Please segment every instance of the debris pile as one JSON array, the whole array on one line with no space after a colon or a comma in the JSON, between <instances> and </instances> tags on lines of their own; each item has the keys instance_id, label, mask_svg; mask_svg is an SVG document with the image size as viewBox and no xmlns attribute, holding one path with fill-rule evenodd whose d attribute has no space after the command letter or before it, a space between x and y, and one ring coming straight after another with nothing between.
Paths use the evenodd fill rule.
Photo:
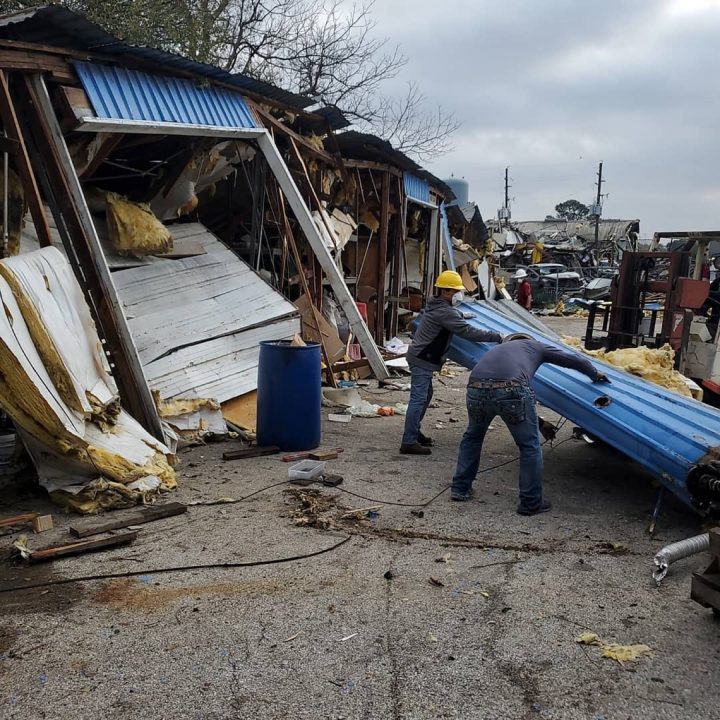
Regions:
<instances>
[{"instance_id":1,"label":"debris pile","mask_svg":"<svg viewBox=\"0 0 720 720\"><path fill-rule=\"evenodd\" d=\"M42 249L0 262L0 295L4 308L0 321L0 403L12 419L37 467L41 482L55 501L84 512L148 501L158 492L175 487L175 474L171 464L173 457L167 447L153 437L119 405L117 389L102 352L102 346L79 285L63 255L53 247Z\"/></svg>"}]
</instances>

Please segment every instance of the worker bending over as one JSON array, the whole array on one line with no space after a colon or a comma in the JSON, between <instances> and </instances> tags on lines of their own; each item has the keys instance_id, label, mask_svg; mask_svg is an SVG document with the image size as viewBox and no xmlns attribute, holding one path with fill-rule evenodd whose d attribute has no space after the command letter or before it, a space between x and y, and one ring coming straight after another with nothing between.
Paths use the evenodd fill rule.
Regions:
<instances>
[{"instance_id":1,"label":"worker bending over","mask_svg":"<svg viewBox=\"0 0 720 720\"><path fill-rule=\"evenodd\" d=\"M456 471L452 481L451 500L468 501L472 496L472 484L477 474L484 437L492 420L498 415L503 419L520 451L519 484L519 501L517 512L522 515L531 515L548 511L552 503L543 499L543 462L535 404L535 395L529 384L543 362L577 370L588 376L594 382L609 382L608 378L583 357L540 342L523 333L517 333L506 337L501 345L486 352L472 370L467 390L467 407L469 423L460 445Z\"/></svg>"},{"instance_id":2,"label":"worker bending over","mask_svg":"<svg viewBox=\"0 0 720 720\"><path fill-rule=\"evenodd\" d=\"M479 342L501 342L502 336L497 333L475 329L468 324L456 307L464 298L464 288L460 275L453 271L444 271L439 275L435 284L438 293L430 299L420 316L420 323L407 354L407 359L411 373L411 388L400 452L405 454L430 455L433 440L421 432L421 424L433 395L432 379L434 371L441 371L454 333L469 340Z\"/></svg>"}]
</instances>

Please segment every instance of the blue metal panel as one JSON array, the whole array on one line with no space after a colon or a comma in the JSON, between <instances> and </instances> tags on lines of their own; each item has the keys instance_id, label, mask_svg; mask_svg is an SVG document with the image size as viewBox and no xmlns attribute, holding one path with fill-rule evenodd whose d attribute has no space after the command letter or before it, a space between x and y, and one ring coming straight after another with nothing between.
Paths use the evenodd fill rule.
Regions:
<instances>
[{"instance_id":1,"label":"blue metal panel","mask_svg":"<svg viewBox=\"0 0 720 720\"><path fill-rule=\"evenodd\" d=\"M245 129L259 127L240 93L216 86L200 86L189 80L169 76L155 75L130 69L83 62L74 62L75 67L84 89L98 117L104 119L147 121Z\"/></svg>"},{"instance_id":2,"label":"blue metal panel","mask_svg":"<svg viewBox=\"0 0 720 720\"><path fill-rule=\"evenodd\" d=\"M403 175L405 193L408 198L415 199L424 202L430 202L430 190L428 182L410 173L406 172Z\"/></svg>"},{"instance_id":3,"label":"blue metal panel","mask_svg":"<svg viewBox=\"0 0 720 720\"><path fill-rule=\"evenodd\" d=\"M691 507L696 508L687 487L688 474L697 464L706 462L709 455L720 447L720 411L711 407L648 382L603 362L591 360L595 366L610 378L612 384L593 384L583 375L575 371L548 364L541 366L534 379L533 386L539 402L565 417L642 465L682 501ZM473 327L502 333L527 332L537 339L567 351L571 349L543 334L503 315L480 302L463 304L460 308L470 316L469 322ZM469 369L493 346L473 343L454 335L449 357ZM605 407L599 407L594 403L603 396L611 400Z\"/></svg>"}]
</instances>

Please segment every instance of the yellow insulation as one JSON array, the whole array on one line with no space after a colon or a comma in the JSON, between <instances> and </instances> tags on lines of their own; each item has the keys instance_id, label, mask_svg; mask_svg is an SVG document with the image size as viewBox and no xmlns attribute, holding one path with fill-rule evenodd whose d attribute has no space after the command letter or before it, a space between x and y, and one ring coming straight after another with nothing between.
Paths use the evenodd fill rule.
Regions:
<instances>
[{"instance_id":1,"label":"yellow insulation","mask_svg":"<svg viewBox=\"0 0 720 720\"><path fill-rule=\"evenodd\" d=\"M626 348L607 352L602 349L593 351L585 349L580 339L571 337L563 337L564 342L587 354L624 370L632 374L688 397L693 397L685 377L674 368L675 352L672 347L668 344L656 349L643 346L635 348Z\"/></svg>"},{"instance_id":2,"label":"yellow insulation","mask_svg":"<svg viewBox=\"0 0 720 720\"><path fill-rule=\"evenodd\" d=\"M154 393L156 403L160 416L164 418L173 417L194 413L202 409L221 410L219 403L213 399L203 398L179 398L164 400L159 399L159 396Z\"/></svg>"},{"instance_id":3,"label":"yellow insulation","mask_svg":"<svg viewBox=\"0 0 720 720\"><path fill-rule=\"evenodd\" d=\"M107 201L106 214L109 237L117 254L141 256L166 253L172 250L173 244L172 237L169 231L155 216L148 205L143 203L134 203L115 193L109 192L106 196Z\"/></svg>"},{"instance_id":4,"label":"yellow insulation","mask_svg":"<svg viewBox=\"0 0 720 720\"><path fill-rule=\"evenodd\" d=\"M63 400L69 407L78 412L83 412L82 403L75 390L73 381L47 329L34 304L24 293L20 283L8 265L0 262L0 275L6 280L12 291L35 345L52 380L55 387Z\"/></svg>"}]
</instances>

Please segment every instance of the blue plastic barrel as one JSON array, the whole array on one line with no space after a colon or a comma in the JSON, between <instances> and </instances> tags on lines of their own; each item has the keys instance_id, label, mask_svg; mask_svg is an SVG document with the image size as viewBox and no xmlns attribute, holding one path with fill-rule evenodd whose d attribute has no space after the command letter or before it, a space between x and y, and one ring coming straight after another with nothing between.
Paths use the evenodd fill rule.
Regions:
<instances>
[{"instance_id":1,"label":"blue plastic barrel","mask_svg":"<svg viewBox=\"0 0 720 720\"><path fill-rule=\"evenodd\" d=\"M305 346L292 346L289 341L262 341L260 345L257 400L257 443L261 446L278 446L284 451L300 451L314 449L320 445L321 437L321 352L319 343L309 343Z\"/></svg>"}]
</instances>

